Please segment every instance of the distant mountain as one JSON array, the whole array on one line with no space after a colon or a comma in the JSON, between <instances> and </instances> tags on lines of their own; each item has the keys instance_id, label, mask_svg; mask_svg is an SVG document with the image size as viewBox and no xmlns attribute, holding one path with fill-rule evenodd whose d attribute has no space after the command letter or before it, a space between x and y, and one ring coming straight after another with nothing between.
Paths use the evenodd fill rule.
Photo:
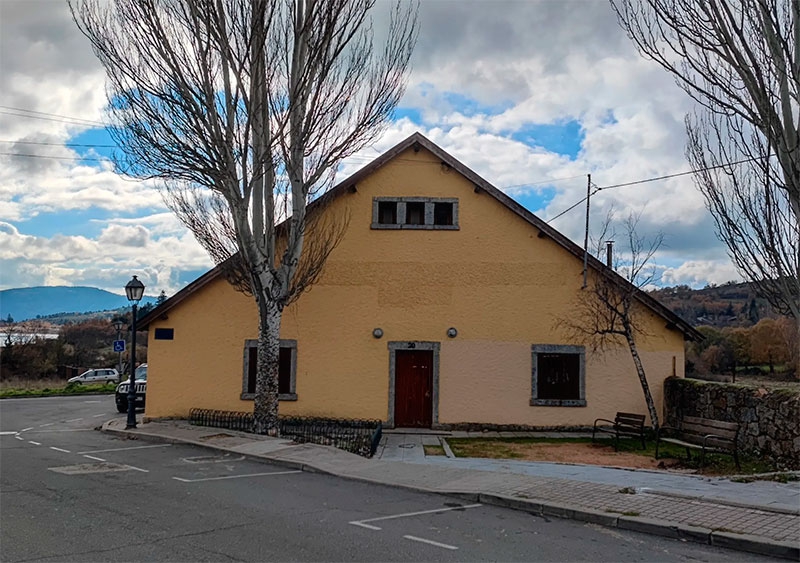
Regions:
<instances>
[{"instance_id":1,"label":"distant mountain","mask_svg":"<svg viewBox=\"0 0 800 563\"><path fill-rule=\"evenodd\" d=\"M110 310L129 307L130 303L124 295L120 295L96 288L90 287L44 286L38 287L10 289L0 291L0 320L5 320L10 314L14 321L19 321L52 315L60 313L79 313ZM156 299L152 297L145 297L139 304L155 303Z\"/></svg>"}]
</instances>

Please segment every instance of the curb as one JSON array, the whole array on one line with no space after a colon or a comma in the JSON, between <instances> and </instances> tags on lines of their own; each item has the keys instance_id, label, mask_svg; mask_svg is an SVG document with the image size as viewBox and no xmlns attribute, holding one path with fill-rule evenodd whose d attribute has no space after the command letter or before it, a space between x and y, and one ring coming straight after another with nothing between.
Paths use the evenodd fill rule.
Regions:
<instances>
[{"instance_id":1,"label":"curb","mask_svg":"<svg viewBox=\"0 0 800 563\"><path fill-rule=\"evenodd\" d=\"M536 516L568 519L615 528L704 544L795 561L800 560L800 542L796 543L768 539L761 537L679 524L672 524L649 518L625 515L562 504L497 494L438 490L396 483L390 483L354 475L342 474L305 463L262 455L258 455L236 452L249 459L269 462L281 466L306 472L330 475L340 478L426 493L430 493L526 512ZM102 424L101 431L120 435L131 436L147 441L180 444L189 444L216 451L232 451L228 448L187 439L172 438L138 431L136 433L109 427L110 421Z\"/></svg>"},{"instance_id":2,"label":"curb","mask_svg":"<svg viewBox=\"0 0 800 563\"><path fill-rule=\"evenodd\" d=\"M800 509L793 510L780 507L775 507L763 505L756 505L736 502L731 500L713 497L690 495L668 491L655 490L645 487L636 487L636 494L647 494L687 500L699 500L727 506L765 511L796 516L800 516Z\"/></svg>"}]
</instances>

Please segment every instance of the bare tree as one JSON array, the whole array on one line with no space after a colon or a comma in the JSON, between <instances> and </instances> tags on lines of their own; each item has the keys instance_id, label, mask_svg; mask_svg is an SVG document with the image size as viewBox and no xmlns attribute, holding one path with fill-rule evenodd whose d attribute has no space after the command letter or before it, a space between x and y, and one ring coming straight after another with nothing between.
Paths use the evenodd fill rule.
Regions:
<instances>
[{"instance_id":1,"label":"bare tree","mask_svg":"<svg viewBox=\"0 0 800 563\"><path fill-rule=\"evenodd\" d=\"M659 234L648 242L636 233L639 217L630 215L625 222L625 258L620 260L618 251L615 260L615 268L604 267L595 272L587 288L580 293L576 310L567 317L558 320L558 324L565 329L572 338L589 346L593 352L606 353L623 345L628 347L642 389L653 428L658 429L659 418L638 349L638 338L648 335L641 321L640 313L642 306L637 296L641 289L655 281L656 271L651 262L653 256L663 242L663 235ZM596 248L599 256L601 242L609 237L615 238L610 229L613 219L613 212L609 212Z\"/></svg>"},{"instance_id":2,"label":"bare tree","mask_svg":"<svg viewBox=\"0 0 800 563\"><path fill-rule=\"evenodd\" d=\"M621 25L643 55L655 61L673 75L678 85L700 105L700 110L686 119L689 141L686 152L696 172L695 177L716 223L718 233L742 276L754 283L761 294L780 312L793 316L800 327L800 110L800 2L796 0L703 0L610 0Z\"/></svg>"},{"instance_id":3,"label":"bare tree","mask_svg":"<svg viewBox=\"0 0 800 563\"><path fill-rule=\"evenodd\" d=\"M333 227L318 205L310 213L306 207L330 186L340 161L374 141L384 129L405 88L408 64L417 36L416 5L397 3L392 11L383 49L375 50L370 13L376 0L75 0L70 4L75 22L90 41L107 74L111 132L122 151L116 162L123 172L134 177L159 179L167 204L239 288L254 295L259 311L259 337L254 415L256 432L277 434L279 335L283 309L314 283L344 227Z\"/></svg>"}]
</instances>

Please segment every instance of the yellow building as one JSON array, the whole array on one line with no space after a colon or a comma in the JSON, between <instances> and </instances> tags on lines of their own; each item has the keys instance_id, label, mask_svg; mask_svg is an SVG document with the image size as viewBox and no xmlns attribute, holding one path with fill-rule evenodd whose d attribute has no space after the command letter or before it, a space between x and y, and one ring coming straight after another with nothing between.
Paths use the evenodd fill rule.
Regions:
<instances>
[{"instance_id":1,"label":"yellow building","mask_svg":"<svg viewBox=\"0 0 800 563\"><path fill-rule=\"evenodd\" d=\"M389 426L440 427L465 425L547 427L591 425L595 418L613 416L616 411L647 413L642 391L627 346L600 355L567 338L558 321L574 314L583 283L583 250L420 134L416 133L334 188L327 196L325 212L350 216L345 234L330 256L320 281L284 312L281 333L280 414L381 419ZM258 332L257 308L252 297L236 292L215 267L154 310L142 321L149 328L147 418L186 417L192 408L253 411L255 342ZM694 329L649 296L639 292L636 308L647 329L638 345L657 407L660 412L664 378L684 375L684 340L698 336ZM589 258L589 278L604 268L602 262Z\"/></svg>"}]
</instances>

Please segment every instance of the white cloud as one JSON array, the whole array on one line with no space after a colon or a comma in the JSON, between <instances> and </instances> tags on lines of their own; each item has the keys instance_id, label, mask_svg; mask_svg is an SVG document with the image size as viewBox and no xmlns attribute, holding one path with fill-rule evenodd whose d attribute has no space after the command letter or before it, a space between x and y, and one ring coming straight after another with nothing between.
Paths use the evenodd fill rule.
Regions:
<instances>
[{"instance_id":1,"label":"white cloud","mask_svg":"<svg viewBox=\"0 0 800 563\"><path fill-rule=\"evenodd\" d=\"M547 221L586 196L585 174L591 173L594 184L604 186L685 171L683 116L692 104L658 66L639 57L605 2L422 2L420 9L421 30L408 90L401 107L421 115L421 124L406 117L394 123L376 144L343 164L337 178L342 179L418 129L493 184L518 197L546 188L556 191L543 209L533 210ZM0 155L0 287L62 282L120 288L133 270L145 272L148 286L161 285L170 292L178 288L178 272L210 266L205 253L164 205L154 183L129 181L115 174L110 164L81 162L76 151L62 144L91 125L0 114L0 141L0 153L27 154L34 157ZM105 96L103 73L85 38L76 29L65 4L36 0L0 2L0 105L102 122ZM737 277L714 233L701 197L689 176L596 192L592 199L593 229L612 206L620 217L641 212L640 228L645 235L664 231L668 245L660 254L672 265L663 272L665 283L720 283ZM559 124L577 122L583 135L579 153L570 159L543 142L514 140L513 135L531 126ZM27 230L25 221L41 215L66 223L72 213L88 214L93 234L43 234ZM554 226L579 243L583 240L583 205L553 222Z\"/></svg>"}]
</instances>

